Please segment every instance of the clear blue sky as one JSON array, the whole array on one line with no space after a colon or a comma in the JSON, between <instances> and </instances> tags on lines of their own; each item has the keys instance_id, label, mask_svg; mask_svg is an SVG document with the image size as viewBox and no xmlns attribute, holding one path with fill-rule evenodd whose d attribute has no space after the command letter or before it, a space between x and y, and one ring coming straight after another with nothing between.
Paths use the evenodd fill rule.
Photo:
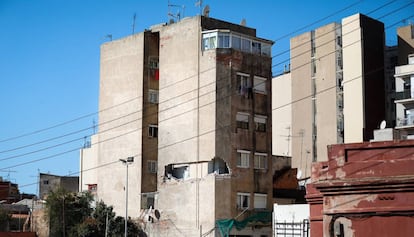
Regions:
<instances>
[{"instance_id":1,"label":"clear blue sky","mask_svg":"<svg viewBox=\"0 0 414 237\"><path fill-rule=\"evenodd\" d=\"M105 0L0 0L0 130L0 176L19 184L21 191L27 193L35 193L38 170L42 172L63 175L79 171L79 148L84 144L83 137L88 136L93 132L93 120L98 123L96 114L41 132L36 132L98 111L99 75L99 54L100 45L109 39L104 37L110 33L116 40L132 33L133 14L136 14L135 32L140 32L152 25L168 21L168 1ZM386 27L396 24L386 30L388 45L396 45L396 28L407 24L400 21L410 16L413 23L414 4L398 9L412 1L407 0L389 1L382 0L346 1L318 0L314 1L296 0L283 1L269 0L256 1L230 0L204 0L202 4L211 6L210 16L238 24L244 17L249 27L256 28L258 37L275 40L301 28L299 31L277 41L273 47L273 54L288 51L290 37L335 21L358 12L380 19ZM195 6L195 0L170 0L171 4L185 6L183 16L193 16L199 14L199 8ZM274 58L274 65L287 59L289 55L285 54ZM83 129L84 131L56 139L53 138ZM372 13L367 14L388 2L392 3ZM327 18L305 29L301 29L306 26L323 18ZM175 13L182 8L174 6L170 12ZM355 3L352 8L337 12ZM275 68L274 74L278 74L280 68ZM4 172L5 168L11 172ZM48 139L52 141L41 142Z\"/></svg>"}]
</instances>

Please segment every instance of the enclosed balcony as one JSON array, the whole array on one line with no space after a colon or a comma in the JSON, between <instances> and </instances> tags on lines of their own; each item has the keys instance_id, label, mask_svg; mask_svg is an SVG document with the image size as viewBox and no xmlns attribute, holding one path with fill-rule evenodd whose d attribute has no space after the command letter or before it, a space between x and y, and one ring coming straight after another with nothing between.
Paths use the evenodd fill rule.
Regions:
<instances>
[{"instance_id":1,"label":"enclosed balcony","mask_svg":"<svg viewBox=\"0 0 414 237\"><path fill-rule=\"evenodd\" d=\"M212 49L221 48L231 48L245 52L261 55L267 56L271 56L271 51L272 41L261 39L254 37L245 35L227 30L211 30L207 31L202 31L202 46L203 51Z\"/></svg>"}]
</instances>

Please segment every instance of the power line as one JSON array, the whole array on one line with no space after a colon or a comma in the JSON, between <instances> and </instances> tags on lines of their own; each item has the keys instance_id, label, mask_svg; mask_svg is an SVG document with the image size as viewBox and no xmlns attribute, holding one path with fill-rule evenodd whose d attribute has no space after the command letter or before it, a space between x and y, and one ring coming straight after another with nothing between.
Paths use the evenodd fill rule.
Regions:
<instances>
[{"instance_id":1,"label":"power line","mask_svg":"<svg viewBox=\"0 0 414 237\"><path fill-rule=\"evenodd\" d=\"M309 27L316 24L321 22L331 17L355 6L356 5L360 4L363 0L359 0L359 1L353 3L349 5L344 8L343 8L320 19L296 30L282 36L274 40L276 42L282 39L292 35Z\"/></svg>"},{"instance_id":2,"label":"power line","mask_svg":"<svg viewBox=\"0 0 414 237\"><path fill-rule=\"evenodd\" d=\"M309 40L310 41L306 41L298 45L297 45L291 49L288 49L280 52L273 56L271 57L274 58L284 54L290 52L290 51L302 46L305 45L311 41ZM333 32L340 28L349 24L359 19L356 19L342 25L338 25L337 29L336 26L333 30L329 31L317 36L315 39L317 39L328 34ZM397 0L393 0L391 1L386 3L367 13L365 14L367 15L371 14L391 4ZM286 62L290 60L290 57L289 59L286 59L282 62ZM280 62L279 64L281 64Z\"/></svg>"},{"instance_id":3,"label":"power line","mask_svg":"<svg viewBox=\"0 0 414 237\"><path fill-rule=\"evenodd\" d=\"M313 95L310 95L303 98L293 101L288 104L284 105L274 109L272 109L272 111L279 108L292 104L312 96ZM178 114L175 116L167 118L166 120L171 119L177 116L179 116L185 113L190 112L195 109L191 109L191 110ZM34 162L41 160L43 160L43 158L42 159L38 159L33 161L27 162L17 165L18 166ZM321 56L318 58L322 58L327 56L331 54L336 52L336 50ZM336 86L329 88L322 91L320 91L316 94L322 93L330 89L336 89ZM348 45L341 47L344 48L345 48L361 41L359 40L356 41ZM309 64L310 62L299 66L291 70L295 70L299 68ZM215 103L218 101L216 100L214 101L209 103L205 105L201 106L202 107L206 106L210 104ZM225 97L224 97L220 99L225 99L226 97L233 96L233 93L231 93L231 94ZM12 168L17 166L9 166L11 167L4 168L2 169L7 169ZM54 155L53 155L45 158L44 159L46 159L56 156ZM213 91L209 91L205 94L211 93ZM190 101L186 101L182 103L187 103ZM56 155L61 155L63 153L59 153ZM74 151L72 150L68 151L70 152ZM77 148L76 150L80 149L81 148ZM68 152L64 152L63 154L67 153ZM356 78L355 79L356 79L360 77L360 76ZM159 123L161 122L163 121L159 121ZM350 81L353 80L352 78ZM207 69L210 70L212 69ZM194 89L197 90L199 89ZM196 99L198 98L193 98Z\"/></svg>"},{"instance_id":4,"label":"power line","mask_svg":"<svg viewBox=\"0 0 414 237\"><path fill-rule=\"evenodd\" d=\"M326 35L333 32L338 29L359 19L355 19L343 25L338 25L338 27L335 27L335 29L322 34L315 38L318 38ZM294 58L299 57L302 55L297 55L293 57L292 57L280 62L273 65L272 64L272 68L283 64L289 61ZM399 10L403 9L403 8L408 6L414 4L414 2L411 2L411 3L404 5L404 6L390 12L382 16L383 17L390 15L394 13ZM295 49L306 44L310 42L311 41L306 41L298 45L291 49ZM342 36L349 34L359 29L360 28L357 28L345 34L342 34ZM319 47L323 46L327 44L331 43L331 41L328 41L318 46ZM301 53L309 52L313 49L310 49L303 52ZM387 28L383 28L385 29L389 28L388 26ZM375 9L378 10L379 8ZM401 22L401 19L400 21L397 22Z\"/></svg>"},{"instance_id":5,"label":"power line","mask_svg":"<svg viewBox=\"0 0 414 237\"><path fill-rule=\"evenodd\" d=\"M187 103L189 101L184 102ZM75 149L78 150L80 148ZM197 91L199 89L198 87ZM332 87L335 88L337 87ZM209 93L212 91L208 92ZM216 102L218 101L213 101ZM230 96L232 96L231 94ZM358 76L358 78L359 78L359 77ZM293 102L292 101L292 103L293 103ZM191 137L191 139L192 139L192 138ZM31 162L30 161L30 163L31 163Z\"/></svg>"}]
</instances>

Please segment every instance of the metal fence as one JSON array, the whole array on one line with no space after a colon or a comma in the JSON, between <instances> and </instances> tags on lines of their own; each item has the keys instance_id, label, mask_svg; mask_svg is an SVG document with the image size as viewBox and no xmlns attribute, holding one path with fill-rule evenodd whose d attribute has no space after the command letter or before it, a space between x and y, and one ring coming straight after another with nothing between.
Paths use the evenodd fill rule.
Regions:
<instances>
[{"instance_id":1,"label":"metal fence","mask_svg":"<svg viewBox=\"0 0 414 237\"><path fill-rule=\"evenodd\" d=\"M309 221L308 219L305 219L301 222L293 222L295 221L290 222L284 221L286 222L276 222L274 227L275 233L275 237L309 237L310 228Z\"/></svg>"}]
</instances>

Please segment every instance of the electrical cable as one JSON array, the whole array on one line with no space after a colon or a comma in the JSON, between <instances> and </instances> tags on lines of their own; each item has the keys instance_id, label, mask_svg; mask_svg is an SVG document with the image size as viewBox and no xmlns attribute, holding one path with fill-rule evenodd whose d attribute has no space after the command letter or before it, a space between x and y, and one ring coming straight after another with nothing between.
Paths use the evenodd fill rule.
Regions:
<instances>
[{"instance_id":1,"label":"electrical cable","mask_svg":"<svg viewBox=\"0 0 414 237\"><path fill-rule=\"evenodd\" d=\"M332 87L335 88L337 87ZM293 103L295 102L290 102ZM215 102L216 102L216 101L215 100Z\"/></svg>"},{"instance_id":2,"label":"electrical cable","mask_svg":"<svg viewBox=\"0 0 414 237\"><path fill-rule=\"evenodd\" d=\"M344 8L343 8L320 19L296 30L282 36L274 40L276 42L282 39L292 35L309 27L316 24L321 22L333 16L338 14L355 6L361 3L364 0L360 0L358 1L353 3L349 5Z\"/></svg>"}]
</instances>

